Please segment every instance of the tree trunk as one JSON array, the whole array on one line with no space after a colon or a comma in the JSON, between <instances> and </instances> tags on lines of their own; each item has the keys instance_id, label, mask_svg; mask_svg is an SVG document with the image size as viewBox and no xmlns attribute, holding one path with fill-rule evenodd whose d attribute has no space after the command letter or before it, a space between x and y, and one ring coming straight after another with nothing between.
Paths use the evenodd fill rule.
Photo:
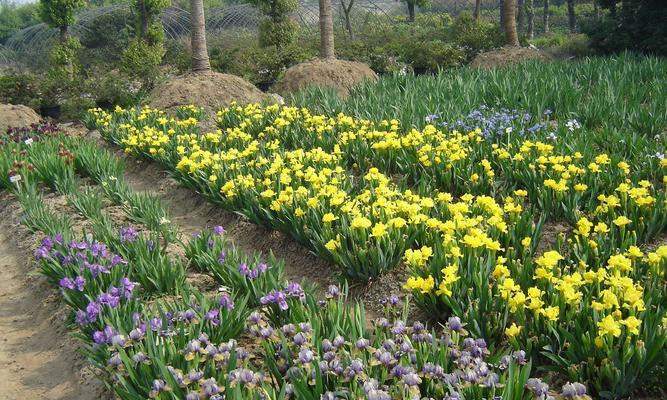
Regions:
<instances>
[{"instance_id":1,"label":"tree trunk","mask_svg":"<svg viewBox=\"0 0 667 400\"><path fill-rule=\"evenodd\" d=\"M544 26L544 33L549 33L550 29L549 24L549 0L544 0L543 24Z\"/></svg>"},{"instance_id":2,"label":"tree trunk","mask_svg":"<svg viewBox=\"0 0 667 400\"><path fill-rule=\"evenodd\" d=\"M325 59L331 59L335 58L334 45L333 14L331 0L319 0L319 13L320 35L320 58Z\"/></svg>"},{"instance_id":3,"label":"tree trunk","mask_svg":"<svg viewBox=\"0 0 667 400\"><path fill-rule=\"evenodd\" d=\"M527 33L528 39L533 39L534 37L534 14L533 1L535 0L526 0L527 22Z\"/></svg>"},{"instance_id":4,"label":"tree trunk","mask_svg":"<svg viewBox=\"0 0 667 400\"><path fill-rule=\"evenodd\" d=\"M505 44L509 46L514 46L518 47L519 43L516 26L516 15L515 0L504 0L504 6L503 10L505 26L504 28L505 36Z\"/></svg>"},{"instance_id":5,"label":"tree trunk","mask_svg":"<svg viewBox=\"0 0 667 400\"><path fill-rule=\"evenodd\" d=\"M354 0L350 0L349 4L347 5L346 5L344 0L341 0L341 5L343 10L345 21L345 29L347 30L348 34L350 40L354 40L354 35L350 17L351 9L354 3Z\"/></svg>"},{"instance_id":6,"label":"tree trunk","mask_svg":"<svg viewBox=\"0 0 667 400\"><path fill-rule=\"evenodd\" d=\"M204 9L203 0L191 0L190 20L191 24L191 36L192 58L192 72L208 72L211 70L207 48L205 25Z\"/></svg>"},{"instance_id":7,"label":"tree trunk","mask_svg":"<svg viewBox=\"0 0 667 400\"><path fill-rule=\"evenodd\" d=\"M408 12L409 20L410 22L414 22L415 18L415 5L414 0L408 0L407 3Z\"/></svg>"},{"instance_id":8,"label":"tree trunk","mask_svg":"<svg viewBox=\"0 0 667 400\"><path fill-rule=\"evenodd\" d=\"M473 16L476 21L479 19L481 8L481 0L476 0L475 3L475 7L474 11Z\"/></svg>"},{"instance_id":9,"label":"tree trunk","mask_svg":"<svg viewBox=\"0 0 667 400\"><path fill-rule=\"evenodd\" d=\"M569 29L570 33L574 33L576 28L576 22L575 9L574 0L567 0L568 22Z\"/></svg>"},{"instance_id":10,"label":"tree trunk","mask_svg":"<svg viewBox=\"0 0 667 400\"><path fill-rule=\"evenodd\" d=\"M137 0L139 11L139 36L142 40L146 40L146 36L148 33L148 12L146 12L146 0Z\"/></svg>"},{"instance_id":11,"label":"tree trunk","mask_svg":"<svg viewBox=\"0 0 667 400\"><path fill-rule=\"evenodd\" d=\"M521 35L524 31L524 0L517 0L517 32Z\"/></svg>"},{"instance_id":12,"label":"tree trunk","mask_svg":"<svg viewBox=\"0 0 667 400\"><path fill-rule=\"evenodd\" d=\"M499 23L501 32L502 31L504 31L505 27L504 7L504 0L499 0L500 19Z\"/></svg>"},{"instance_id":13,"label":"tree trunk","mask_svg":"<svg viewBox=\"0 0 667 400\"><path fill-rule=\"evenodd\" d=\"M59 40L61 44L64 44L66 41L68 37L68 27L67 25L63 25L59 27Z\"/></svg>"}]
</instances>

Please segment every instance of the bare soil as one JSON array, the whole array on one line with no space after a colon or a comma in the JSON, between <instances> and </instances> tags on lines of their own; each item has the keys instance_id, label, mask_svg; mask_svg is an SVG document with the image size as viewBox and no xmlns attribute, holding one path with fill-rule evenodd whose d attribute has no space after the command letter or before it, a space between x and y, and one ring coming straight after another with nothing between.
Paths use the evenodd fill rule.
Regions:
<instances>
[{"instance_id":1,"label":"bare soil","mask_svg":"<svg viewBox=\"0 0 667 400\"><path fill-rule=\"evenodd\" d=\"M318 59L311 61L295 65L291 67L286 71L284 77L273 88L274 91L283 96L287 95L312 86L327 88L334 88L340 96L346 96L354 85L366 80L376 81L378 77L376 73L365 64L351 61L331 59Z\"/></svg>"},{"instance_id":2,"label":"bare soil","mask_svg":"<svg viewBox=\"0 0 667 400\"><path fill-rule=\"evenodd\" d=\"M193 104L204 108L209 111L214 111L227 106L233 101L240 104L257 103L264 101L271 101L272 97L266 95L250 83L239 77L221 73L211 72L209 73L191 73L175 77L155 87L151 93L149 102L151 107L167 111L173 110L179 106Z\"/></svg>"},{"instance_id":3,"label":"bare soil","mask_svg":"<svg viewBox=\"0 0 667 400\"><path fill-rule=\"evenodd\" d=\"M32 235L20 225L21 208L13 197L3 192L0 196L0 268L3 274L0 285L0 398L7 399L90 400L111 398L105 387L80 353L77 340L70 335L67 323L68 309L60 300L60 294L41 277L34 275L36 265L32 260L32 251L40 235Z\"/></svg>"},{"instance_id":4,"label":"bare soil","mask_svg":"<svg viewBox=\"0 0 667 400\"><path fill-rule=\"evenodd\" d=\"M0 132L5 132L10 127L27 127L34 123L38 123L40 119L39 115L32 109L23 105L0 104Z\"/></svg>"}]
</instances>

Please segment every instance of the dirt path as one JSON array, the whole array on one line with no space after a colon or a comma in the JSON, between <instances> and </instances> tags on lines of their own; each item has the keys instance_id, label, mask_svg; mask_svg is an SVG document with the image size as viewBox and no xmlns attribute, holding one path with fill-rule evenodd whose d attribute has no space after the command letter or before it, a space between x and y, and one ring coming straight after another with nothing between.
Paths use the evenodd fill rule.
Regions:
<instances>
[{"instance_id":1,"label":"dirt path","mask_svg":"<svg viewBox=\"0 0 667 400\"><path fill-rule=\"evenodd\" d=\"M76 340L70 336L65 322L66 308L60 301L58 292L47 284L44 279L30 274L34 267L31 249L36 237L28 234L18 224L19 209L8 194L0 194L0 270L2 274L0 281L0 398L10 400L19 399L82 400L107 398L103 385L93 374L80 354Z\"/></svg>"}]
</instances>

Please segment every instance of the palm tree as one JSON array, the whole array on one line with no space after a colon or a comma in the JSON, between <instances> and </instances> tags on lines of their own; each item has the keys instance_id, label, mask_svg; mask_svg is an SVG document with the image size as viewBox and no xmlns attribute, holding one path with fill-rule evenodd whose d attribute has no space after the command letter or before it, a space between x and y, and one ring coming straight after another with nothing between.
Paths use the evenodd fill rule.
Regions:
<instances>
[{"instance_id":1,"label":"palm tree","mask_svg":"<svg viewBox=\"0 0 667 400\"><path fill-rule=\"evenodd\" d=\"M504 19L505 44L509 46L519 46L519 42L517 32L516 21L516 17L515 0L504 0L503 13Z\"/></svg>"},{"instance_id":2,"label":"palm tree","mask_svg":"<svg viewBox=\"0 0 667 400\"><path fill-rule=\"evenodd\" d=\"M319 0L319 12L320 34L320 58L325 59L331 59L335 58L334 47L334 38L333 21L332 4L331 0Z\"/></svg>"},{"instance_id":3,"label":"palm tree","mask_svg":"<svg viewBox=\"0 0 667 400\"><path fill-rule=\"evenodd\" d=\"M207 48L205 25L204 9L203 0L190 0L191 8L190 12L191 32L192 62L192 72L210 72L211 70Z\"/></svg>"}]
</instances>

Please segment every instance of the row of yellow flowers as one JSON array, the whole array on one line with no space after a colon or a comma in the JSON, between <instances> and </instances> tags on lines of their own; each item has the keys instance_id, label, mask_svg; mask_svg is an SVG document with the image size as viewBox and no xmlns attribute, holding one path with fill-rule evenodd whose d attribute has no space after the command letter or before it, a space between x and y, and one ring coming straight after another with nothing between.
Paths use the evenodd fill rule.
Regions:
<instances>
[{"instance_id":1,"label":"row of yellow flowers","mask_svg":"<svg viewBox=\"0 0 667 400\"><path fill-rule=\"evenodd\" d=\"M398 121L369 122L342 115L331 118L288 107L233 106L218 113L219 131L200 133L196 108L180 110L180 118L170 118L156 110L118 110L112 114L93 109L91 119L105 137L120 143L127 151L149 155L174 171L178 178L228 208L242 213L256 223L282 230L341 267L344 276L363 281L377 276L404 260L414 275L405 284L421 307L442 318L455 315L463 319L471 331L497 344L510 343L533 350L572 375L572 379L588 379L603 388L636 378L642 368L664 361L666 246L645 254L637 245L665 230L667 215L662 182L632 178L630 165L614 155L574 152L567 154L539 140L503 143L486 143L479 133L443 132L430 125L419 131L399 132ZM555 248L535 257L545 217L565 216L573 222L573 232L558 239ZM665 162L658 162L657 169L666 168Z\"/></svg>"}]
</instances>

